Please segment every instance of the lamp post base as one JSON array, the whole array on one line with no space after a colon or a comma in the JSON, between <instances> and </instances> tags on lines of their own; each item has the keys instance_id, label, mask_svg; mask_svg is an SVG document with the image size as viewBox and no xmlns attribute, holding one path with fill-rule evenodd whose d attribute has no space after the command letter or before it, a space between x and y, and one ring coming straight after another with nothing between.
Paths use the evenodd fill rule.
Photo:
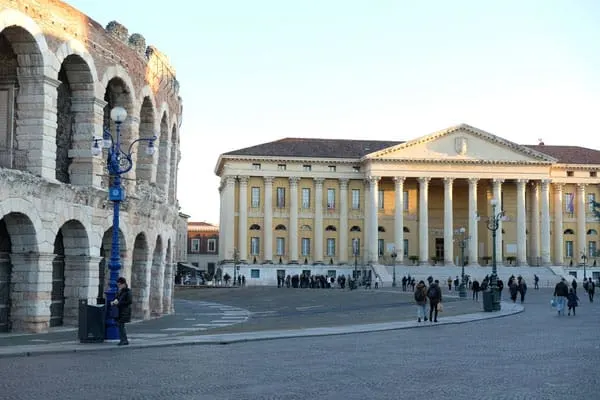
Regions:
<instances>
[{"instance_id":1,"label":"lamp post base","mask_svg":"<svg viewBox=\"0 0 600 400\"><path fill-rule=\"evenodd\" d=\"M466 298L467 296L467 292L465 283L464 282L459 285L459 297L462 298Z\"/></svg>"},{"instance_id":2,"label":"lamp post base","mask_svg":"<svg viewBox=\"0 0 600 400\"><path fill-rule=\"evenodd\" d=\"M117 307L110 304L116 298L116 293L109 291L105 292L106 298L105 311L106 309L105 324L105 340L119 340L120 336L118 326L116 321L113 316L118 312Z\"/></svg>"}]
</instances>

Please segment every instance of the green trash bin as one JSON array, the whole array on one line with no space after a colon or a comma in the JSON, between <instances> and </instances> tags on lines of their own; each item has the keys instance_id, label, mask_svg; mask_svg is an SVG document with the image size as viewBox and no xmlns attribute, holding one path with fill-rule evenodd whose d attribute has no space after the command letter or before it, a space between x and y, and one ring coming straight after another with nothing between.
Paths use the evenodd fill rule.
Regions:
<instances>
[{"instance_id":1,"label":"green trash bin","mask_svg":"<svg viewBox=\"0 0 600 400\"><path fill-rule=\"evenodd\" d=\"M483 291L483 307L485 312L492 312L493 310L493 294L492 290L487 290Z\"/></svg>"}]
</instances>

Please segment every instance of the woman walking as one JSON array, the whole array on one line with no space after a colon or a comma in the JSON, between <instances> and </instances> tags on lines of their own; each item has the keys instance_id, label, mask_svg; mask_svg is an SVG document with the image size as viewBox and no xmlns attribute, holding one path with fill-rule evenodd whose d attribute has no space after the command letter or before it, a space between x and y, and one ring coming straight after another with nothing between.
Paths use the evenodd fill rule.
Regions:
<instances>
[{"instance_id":1,"label":"woman walking","mask_svg":"<svg viewBox=\"0 0 600 400\"><path fill-rule=\"evenodd\" d=\"M121 277L117 281L117 285L119 290L116 297L112 302L112 305L118 306L118 314L117 321L119 330L120 338L119 346L129 344L126 331L125 324L131 322L131 311L132 297L130 289L129 289L125 278Z\"/></svg>"}]
</instances>

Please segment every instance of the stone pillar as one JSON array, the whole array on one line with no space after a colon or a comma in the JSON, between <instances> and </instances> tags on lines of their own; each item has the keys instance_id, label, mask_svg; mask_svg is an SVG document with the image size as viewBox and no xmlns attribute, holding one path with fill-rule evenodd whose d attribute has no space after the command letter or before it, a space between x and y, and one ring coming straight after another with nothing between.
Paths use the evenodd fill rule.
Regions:
<instances>
[{"instance_id":1,"label":"stone pillar","mask_svg":"<svg viewBox=\"0 0 600 400\"><path fill-rule=\"evenodd\" d=\"M96 301L99 283L99 270L98 266L102 257L78 256L74 256L68 255L64 257L65 270L64 275L65 279L64 296L65 300L64 309L64 325L74 325L78 324L79 305L79 299L87 299L89 304L96 304Z\"/></svg>"},{"instance_id":2,"label":"stone pillar","mask_svg":"<svg viewBox=\"0 0 600 400\"><path fill-rule=\"evenodd\" d=\"M478 229L478 219L477 221L478 213L477 194L478 178L471 178L469 181L469 191L468 195L469 199L469 213L468 222L469 226L468 230L469 238L468 248L469 256L469 266L479 266L478 259L478 248L479 244Z\"/></svg>"},{"instance_id":3,"label":"stone pillar","mask_svg":"<svg viewBox=\"0 0 600 400\"><path fill-rule=\"evenodd\" d=\"M55 254L25 253L12 253L10 256L12 264L11 312L12 330L16 332L24 332L39 333L47 331L49 327L52 285L52 274L53 262L55 258Z\"/></svg>"},{"instance_id":4,"label":"stone pillar","mask_svg":"<svg viewBox=\"0 0 600 400\"><path fill-rule=\"evenodd\" d=\"M369 224L368 249L367 258L368 262L376 264L378 263L379 256L378 247L378 182L380 178L372 176L369 179L369 193L370 197L369 206Z\"/></svg>"},{"instance_id":5,"label":"stone pillar","mask_svg":"<svg viewBox=\"0 0 600 400\"><path fill-rule=\"evenodd\" d=\"M264 225L263 229L264 235L264 256L263 263L272 264L273 255L273 208L272 204L273 190L273 177L264 177L265 196L264 207Z\"/></svg>"},{"instance_id":6,"label":"stone pillar","mask_svg":"<svg viewBox=\"0 0 600 400\"><path fill-rule=\"evenodd\" d=\"M298 202L299 198L298 189L299 177L289 177L290 187L290 211L289 236L289 247L290 251L289 264L297 264L299 259L298 244L298 211L299 207Z\"/></svg>"},{"instance_id":7,"label":"stone pillar","mask_svg":"<svg viewBox=\"0 0 600 400\"><path fill-rule=\"evenodd\" d=\"M346 178L342 178L339 180L340 190L340 207L339 240L338 248L339 252L339 264L348 264L348 230L349 232L348 223L348 184L349 180Z\"/></svg>"},{"instance_id":8,"label":"stone pillar","mask_svg":"<svg viewBox=\"0 0 600 400\"><path fill-rule=\"evenodd\" d=\"M543 180L541 190L541 250L542 264L547 266L551 264L551 249L550 226L550 186L551 180Z\"/></svg>"},{"instance_id":9,"label":"stone pillar","mask_svg":"<svg viewBox=\"0 0 600 400\"><path fill-rule=\"evenodd\" d=\"M151 262L141 249L138 254L137 249L134 249L132 266L131 271L130 286L134 295L133 294L132 311L132 317L138 319L148 319L150 316L150 296L151 274Z\"/></svg>"},{"instance_id":10,"label":"stone pillar","mask_svg":"<svg viewBox=\"0 0 600 400\"><path fill-rule=\"evenodd\" d=\"M554 186L555 190L554 213L554 246L555 254L554 265L561 266L564 262L564 241L563 236L564 232L563 225L563 184L555 183Z\"/></svg>"},{"instance_id":11,"label":"stone pillar","mask_svg":"<svg viewBox=\"0 0 600 400\"><path fill-rule=\"evenodd\" d=\"M426 265L429 259L429 255L428 214L428 188L431 177L422 177L418 179L419 181L419 261L420 265Z\"/></svg>"},{"instance_id":12,"label":"stone pillar","mask_svg":"<svg viewBox=\"0 0 600 400\"><path fill-rule=\"evenodd\" d=\"M225 183L223 178L219 187L220 203L219 237L218 248L218 257L219 261L225 260L225 250L226 234L225 213Z\"/></svg>"},{"instance_id":13,"label":"stone pillar","mask_svg":"<svg viewBox=\"0 0 600 400\"><path fill-rule=\"evenodd\" d=\"M225 260L232 261L234 257L235 239L235 188L236 178L232 176L226 177L225 196L224 202L225 202L225 226L226 233L225 237L224 258Z\"/></svg>"},{"instance_id":14,"label":"stone pillar","mask_svg":"<svg viewBox=\"0 0 600 400\"><path fill-rule=\"evenodd\" d=\"M164 248L162 253L152 259L151 279L150 294L150 312L151 316L156 317L162 315L163 310L162 309L164 290L164 275L165 270L164 255Z\"/></svg>"},{"instance_id":15,"label":"stone pillar","mask_svg":"<svg viewBox=\"0 0 600 400\"><path fill-rule=\"evenodd\" d=\"M498 222L498 228L496 234L496 265L498 266L503 265L503 250L502 245L503 241L502 226L503 225L501 219ZM502 183L505 181L502 179L493 179L493 197L497 200L497 205L495 210L496 214L494 217L503 210L502 197Z\"/></svg>"},{"instance_id":16,"label":"stone pillar","mask_svg":"<svg viewBox=\"0 0 600 400\"><path fill-rule=\"evenodd\" d=\"M315 186L315 208L314 231L314 248L313 263L318 264L323 264L323 234L324 230L323 213L323 188L324 178L314 178Z\"/></svg>"},{"instance_id":17,"label":"stone pillar","mask_svg":"<svg viewBox=\"0 0 600 400\"><path fill-rule=\"evenodd\" d=\"M397 256L396 263L401 265L404 261L404 227L403 217L404 215L404 177L394 177L395 185L395 212L394 229L395 249Z\"/></svg>"},{"instance_id":18,"label":"stone pillar","mask_svg":"<svg viewBox=\"0 0 600 400\"><path fill-rule=\"evenodd\" d=\"M453 249L454 245L453 240L453 184L454 178L444 178L444 264L447 266L454 266L453 257L454 259Z\"/></svg>"},{"instance_id":19,"label":"stone pillar","mask_svg":"<svg viewBox=\"0 0 600 400\"><path fill-rule=\"evenodd\" d=\"M71 109L74 115L73 148L68 150L68 155L72 160L69 170L70 180L71 184L75 185L101 187L101 176L106 152L101 156L95 157L92 155L90 147L92 143L91 138L102 138L103 116L103 111L104 107L107 103L105 101L91 97L71 97Z\"/></svg>"},{"instance_id":20,"label":"stone pillar","mask_svg":"<svg viewBox=\"0 0 600 400\"><path fill-rule=\"evenodd\" d=\"M239 186L240 184L239 194L238 227L238 252L240 260L239 261L243 263L248 260L248 253L247 249L248 241L247 234L248 236L248 225L247 227L248 219L248 182L249 178L246 176L239 176Z\"/></svg>"},{"instance_id":21,"label":"stone pillar","mask_svg":"<svg viewBox=\"0 0 600 400\"><path fill-rule=\"evenodd\" d=\"M539 205L540 195L539 184L537 181L532 183L531 192L531 207L532 211L531 224L531 255L532 259L531 261L531 265L537 266L541 263L540 248L540 209Z\"/></svg>"},{"instance_id":22,"label":"stone pillar","mask_svg":"<svg viewBox=\"0 0 600 400\"><path fill-rule=\"evenodd\" d=\"M523 179L517 180L517 253L517 265L522 266L527 266L526 236L526 214L525 197L527 180Z\"/></svg>"},{"instance_id":23,"label":"stone pillar","mask_svg":"<svg viewBox=\"0 0 600 400\"><path fill-rule=\"evenodd\" d=\"M162 314L169 314L173 312L173 301L172 303L174 280L174 269L176 268L176 264L171 263L171 260L166 260L165 265L164 286L163 303L163 307Z\"/></svg>"},{"instance_id":24,"label":"stone pillar","mask_svg":"<svg viewBox=\"0 0 600 400\"><path fill-rule=\"evenodd\" d=\"M581 184L577 184L577 195L576 215L577 223L576 228L577 232L576 241L577 246L574 250L573 254L574 264L576 265L579 263L581 255L585 253L587 257L586 246L587 246L586 239L587 230L586 227L586 207L585 190L586 184Z\"/></svg>"}]
</instances>

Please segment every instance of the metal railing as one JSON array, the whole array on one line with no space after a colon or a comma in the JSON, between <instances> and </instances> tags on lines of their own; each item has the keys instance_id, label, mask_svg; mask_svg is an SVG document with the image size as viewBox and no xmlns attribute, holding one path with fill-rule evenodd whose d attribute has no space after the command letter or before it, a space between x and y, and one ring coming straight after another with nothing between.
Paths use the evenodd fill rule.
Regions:
<instances>
[{"instance_id":1,"label":"metal railing","mask_svg":"<svg viewBox=\"0 0 600 400\"><path fill-rule=\"evenodd\" d=\"M0 147L0 167L5 168L14 169L18 169L22 170L26 169L28 158L27 151L18 149L6 148Z\"/></svg>"}]
</instances>

